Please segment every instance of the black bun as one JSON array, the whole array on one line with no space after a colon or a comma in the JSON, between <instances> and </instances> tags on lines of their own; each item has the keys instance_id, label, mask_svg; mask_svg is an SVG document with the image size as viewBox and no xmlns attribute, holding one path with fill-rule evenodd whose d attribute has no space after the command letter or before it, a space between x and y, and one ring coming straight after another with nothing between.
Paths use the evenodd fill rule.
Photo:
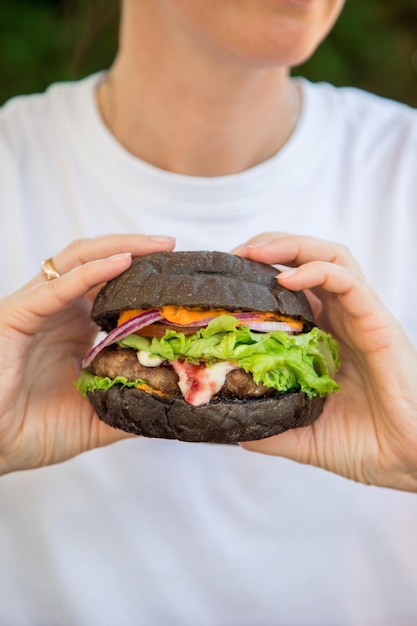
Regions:
<instances>
[{"instance_id":1,"label":"black bun","mask_svg":"<svg viewBox=\"0 0 417 626\"><path fill-rule=\"evenodd\" d=\"M118 386L114 386L108 390L100 390L89 394L89 399L100 419L113 427L132 433L149 437L171 439L193 442L230 443L260 439L278 434L291 428L306 426L314 422L323 410L324 398L316 397L309 399L303 392L283 394L279 397L242 401L215 401L201 407L193 407L180 398L172 399L160 398L137 389Z\"/></svg>"},{"instance_id":2,"label":"black bun","mask_svg":"<svg viewBox=\"0 0 417 626\"><path fill-rule=\"evenodd\" d=\"M95 301L92 312L92 319L107 332L114 328L121 311L131 309L147 309L170 305L206 308L222 308L227 310L258 311L273 311L302 320L307 332L314 324L314 319L306 297L302 292L292 292L280 286L276 279L278 270L268 265L226 253L205 251L192 252L166 252L156 253L134 259L129 269L108 283L99 293Z\"/></svg>"}]
</instances>

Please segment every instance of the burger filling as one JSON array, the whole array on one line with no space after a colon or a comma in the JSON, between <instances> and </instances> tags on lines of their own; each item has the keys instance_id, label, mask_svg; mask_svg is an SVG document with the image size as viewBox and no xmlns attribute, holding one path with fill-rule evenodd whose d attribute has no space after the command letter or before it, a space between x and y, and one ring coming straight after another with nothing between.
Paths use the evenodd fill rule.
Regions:
<instances>
[{"instance_id":1,"label":"burger filling","mask_svg":"<svg viewBox=\"0 0 417 626\"><path fill-rule=\"evenodd\" d=\"M301 390L311 397L317 395L324 396L340 388L333 378L339 364L337 344L331 336L317 328L303 333L303 322L271 312L232 312L220 310L192 310L180 307L162 307L161 309L125 311L120 316L118 326L100 343L92 349L83 362L84 369L76 385L85 394L116 385L136 387L146 392L169 398L181 397L191 405L201 406L216 398L233 399L253 398Z\"/></svg>"}]
</instances>

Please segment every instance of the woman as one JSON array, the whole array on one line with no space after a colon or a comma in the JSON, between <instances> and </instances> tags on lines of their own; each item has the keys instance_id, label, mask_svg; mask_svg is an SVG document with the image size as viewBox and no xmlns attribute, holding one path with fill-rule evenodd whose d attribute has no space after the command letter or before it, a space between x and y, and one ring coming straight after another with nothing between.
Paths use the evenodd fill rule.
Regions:
<instances>
[{"instance_id":1,"label":"woman","mask_svg":"<svg viewBox=\"0 0 417 626\"><path fill-rule=\"evenodd\" d=\"M322 466L357 480L415 491L415 466L413 462L415 353L404 333L370 288L368 282L416 342L416 299L412 284L416 266L415 173L417 118L413 109L354 90L340 90L289 78L290 68L310 56L335 22L343 3L336 0L259 1L123 0L119 52L109 71L75 83L52 86L46 94L17 99L7 104L0 115L1 199L8 212L1 232L5 272L2 288L8 295L3 303L2 435L6 438L0 483L2 576L0 616L10 623L238 625L271 624L413 624L417 619L414 592L417 579L414 531L417 509L415 495L358 485L308 466L224 446L199 446L134 438L31 473L11 471L55 462L123 436L100 425L71 387L80 355L93 338L87 314L95 286L127 267L130 256L106 257L174 247L173 239L146 239L146 232L175 237L177 249L229 249L266 262L302 266L297 272L280 278L288 288L311 288L324 305L318 319L340 339L344 364L340 374L344 389L330 401L316 427L249 446ZM40 259L50 257L60 277L46 282L41 275L15 293L37 270ZM142 233L134 238L84 239L119 232ZM344 246L350 247L366 273L365 280ZM297 233L296 237L276 235L276 231ZM68 249L65 243L83 238Z\"/></svg>"}]
</instances>

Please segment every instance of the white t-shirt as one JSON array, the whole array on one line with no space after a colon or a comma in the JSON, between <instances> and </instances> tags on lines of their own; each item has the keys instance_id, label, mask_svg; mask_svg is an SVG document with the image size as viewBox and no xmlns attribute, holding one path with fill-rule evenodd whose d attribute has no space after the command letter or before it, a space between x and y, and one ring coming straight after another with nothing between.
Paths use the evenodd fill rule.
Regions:
<instances>
[{"instance_id":1,"label":"white t-shirt","mask_svg":"<svg viewBox=\"0 0 417 626\"><path fill-rule=\"evenodd\" d=\"M355 626L414 626L417 622L417 496L359 485L318 469L242 451L239 447L136 439L84 454L59 466L12 474L0 479L0 626ZM73 83L53 85L45 94L12 99L0 112L0 242L1 292L11 291L39 270L40 261L77 237L125 231L176 235L179 249L228 250L259 232L277 230L309 234L343 242L350 247L383 299L403 323L417 345L417 301L415 283L417 268L417 113L410 108L352 89L337 89L300 80L304 99L302 117L289 142L274 158L241 174L215 178L193 178L162 171L133 157L116 142L101 121L93 96L98 75Z\"/></svg>"}]
</instances>

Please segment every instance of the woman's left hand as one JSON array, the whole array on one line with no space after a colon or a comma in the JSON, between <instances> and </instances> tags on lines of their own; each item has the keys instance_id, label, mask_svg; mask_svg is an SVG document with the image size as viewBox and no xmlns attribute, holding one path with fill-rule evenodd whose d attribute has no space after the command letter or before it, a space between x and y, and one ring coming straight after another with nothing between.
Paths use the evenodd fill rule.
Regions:
<instances>
[{"instance_id":1,"label":"woman's left hand","mask_svg":"<svg viewBox=\"0 0 417 626\"><path fill-rule=\"evenodd\" d=\"M400 324L385 307L365 279L360 268L348 250L343 246L313 238L279 233L269 233L258 236L233 251L237 254L272 265L283 265L293 267L277 276L281 285L292 290L306 290L319 326L333 335L339 344L342 364L337 377L342 389L327 398L322 416L310 426L287 431L277 436L260 441L241 444L246 449L289 458L302 463L315 465L360 482L417 492L417 353Z\"/></svg>"}]
</instances>

